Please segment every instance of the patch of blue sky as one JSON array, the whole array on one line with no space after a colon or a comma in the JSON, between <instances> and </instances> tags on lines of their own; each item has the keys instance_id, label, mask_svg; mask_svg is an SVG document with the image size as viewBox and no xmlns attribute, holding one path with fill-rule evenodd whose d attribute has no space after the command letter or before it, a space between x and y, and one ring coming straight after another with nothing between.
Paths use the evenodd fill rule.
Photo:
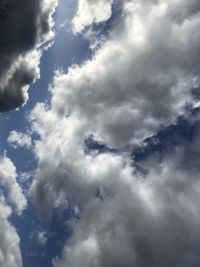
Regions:
<instances>
[{"instance_id":1,"label":"patch of blue sky","mask_svg":"<svg viewBox=\"0 0 200 267\"><path fill-rule=\"evenodd\" d=\"M55 209L52 219L49 223L45 223L38 220L38 217L34 208L30 201L28 207L20 217L13 214L10 220L17 230L20 237L21 241L20 245L22 254L23 262L24 267L52 267L52 259L60 255L66 241L72 234L72 230L67 226L66 222L73 215L70 209L66 212L58 213ZM47 240L44 245L38 239L38 233L43 231L46 233Z\"/></svg>"},{"instance_id":2,"label":"patch of blue sky","mask_svg":"<svg viewBox=\"0 0 200 267\"><path fill-rule=\"evenodd\" d=\"M95 138L92 134L85 140L84 147L85 145L84 150L86 154L88 154L95 151L98 154L102 153L106 153L110 152L111 153L116 153L120 151L114 148L112 148L106 145L106 144L95 139Z\"/></svg>"},{"instance_id":3,"label":"patch of blue sky","mask_svg":"<svg viewBox=\"0 0 200 267\"><path fill-rule=\"evenodd\" d=\"M198 162L192 160L200 155L192 155L189 150L190 146L194 141L200 130L199 109L195 108L189 110L190 116L186 117L182 116L177 119L176 123L167 126L162 128L154 135L144 140L142 144L138 145L121 148L121 150L109 147L106 143L100 142L92 135L87 138L85 142L85 153L94 153L98 154L105 153L125 153L131 157L132 163L134 167L134 171L138 173L143 176L148 175L148 171L139 165L153 155L158 157L161 161L167 153L172 153L177 148L183 148L187 151L182 156L182 162L180 162L181 165L189 168ZM198 151L195 152L198 153Z\"/></svg>"},{"instance_id":4,"label":"patch of blue sky","mask_svg":"<svg viewBox=\"0 0 200 267\"><path fill-rule=\"evenodd\" d=\"M172 151L177 147L187 143L192 143L194 140L196 134L199 129L199 120L191 121L190 120L183 117L179 117L176 123L168 126L162 129L156 134L151 137L144 140L144 144L143 145L139 147L134 149L131 154L135 161L139 162L144 160L150 156L154 153L158 153L161 157L163 156L168 152Z\"/></svg>"}]
</instances>

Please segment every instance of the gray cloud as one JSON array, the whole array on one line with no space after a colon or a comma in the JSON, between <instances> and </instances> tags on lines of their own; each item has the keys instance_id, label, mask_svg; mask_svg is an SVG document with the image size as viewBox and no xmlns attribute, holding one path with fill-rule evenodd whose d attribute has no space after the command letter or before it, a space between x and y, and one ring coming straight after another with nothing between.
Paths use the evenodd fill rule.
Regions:
<instances>
[{"instance_id":1,"label":"gray cloud","mask_svg":"<svg viewBox=\"0 0 200 267\"><path fill-rule=\"evenodd\" d=\"M4 187L4 188L7 192L8 196L8 200L13 207L16 212L20 215L26 207L27 203L27 202L23 194L22 190L16 180L17 176L16 169L14 165L11 160L8 157L4 156L0 158L0 185Z\"/></svg>"},{"instance_id":2,"label":"gray cloud","mask_svg":"<svg viewBox=\"0 0 200 267\"><path fill-rule=\"evenodd\" d=\"M112 191L112 194L103 200L93 198L82 206L81 213L81 220L73 224L74 230L74 235L66 245L61 259L55 260L55 266L107 266L139 266L143 267L150 266L198 266L200 262L199 253L199 245L200 241L198 236L199 226L199 179L198 174L178 168L179 160L178 154L170 155L160 163L151 159L151 165L149 174L145 180L141 177L132 175L132 171L130 166L122 167L123 162L109 155L102 155L97 157L95 165L97 169L96 177L102 175L102 167L107 169L104 185ZM114 160L116 165L113 165Z\"/></svg>"},{"instance_id":3,"label":"gray cloud","mask_svg":"<svg viewBox=\"0 0 200 267\"><path fill-rule=\"evenodd\" d=\"M40 47L38 46L52 38L53 34L51 30L53 24L52 23L51 16L55 9L57 2L56 0L30 1L21 0L16 2L9 0L1 0L0 3L0 79L0 112L15 108L23 104L27 99L27 94L26 92L29 84L39 77L39 70L38 66L39 64L40 54L38 50L31 51ZM35 61L36 57L30 60L32 53L37 53L37 62ZM27 56L30 59L27 61Z\"/></svg>"}]
</instances>

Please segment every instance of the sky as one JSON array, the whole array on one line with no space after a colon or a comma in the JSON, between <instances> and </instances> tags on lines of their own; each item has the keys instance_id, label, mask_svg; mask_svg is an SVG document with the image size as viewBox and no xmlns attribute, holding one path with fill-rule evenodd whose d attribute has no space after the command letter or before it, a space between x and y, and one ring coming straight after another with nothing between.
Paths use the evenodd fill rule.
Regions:
<instances>
[{"instance_id":1,"label":"sky","mask_svg":"<svg viewBox=\"0 0 200 267\"><path fill-rule=\"evenodd\" d=\"M200 166L199 162L200 150L200 59L200 4L197 0L21 0L0 0L0 266L5 267L170 267L200 267Z\"/></svg>"}]
</instances>

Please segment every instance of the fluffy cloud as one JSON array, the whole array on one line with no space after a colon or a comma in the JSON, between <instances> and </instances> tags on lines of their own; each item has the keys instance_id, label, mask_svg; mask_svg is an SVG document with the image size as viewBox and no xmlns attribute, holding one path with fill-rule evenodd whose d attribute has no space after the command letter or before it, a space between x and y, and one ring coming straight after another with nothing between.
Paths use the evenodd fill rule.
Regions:
<instances>
[{"instance_id":1,"label":"fluffy cloud","mask_svg":"<svg viewBox=\"0 0 200 267\"><path fill-rule=\"evenodd\" d=\"M48 240L48 237L46 232L42 231L38 232L37 233L37 240L40 245L44 246Z\"/></svg>"},{"instance_id":2,"label":"fluffy cloud","mask_svg":"<svg viewBox=\"0 0 200 267\"><path fill-rule=\"evenodd\" d=\"M32 144L31 136L28 135L20 132L15 131L11 131L8 137L8 142L11 146L15 148L22 147L31 148Z\"/></svg>"},{"instance_id":3,"label":"fluffy cloud","mask_svg":"<svg viewBox=\"0 0 200 267\"><path fill-rule=\"evenodd\" d=\"M167 2L163 1L156 2L152 1L125 1L122 7L122 15L115 24L107 39L96 52L92 59L87 61L81 66L72 66L67 73L56 77L52 90L52 109L62 115L75 113L81 121L88 120L88 125L97 138L107 142L110 146L124 146L130 143L139 142L154 132L163 124L168 124L175 121L176 117L185 113L184 108L191 103L190 90L194 86L200 63L198 58L200 37L198 30L200 23L198 11L191 13L187 1L175 5L176 1ZM187 10L185 16L181 15L183 9ZM177 19L179 15L183 17L181 22ZM174 13L172 17L171 8Z\"/></svg>"},{"instance_id":4,"label":"fluffy cloud","mask_svg":"<svg viewBox=\"0 0 200 267\"><path fill-rule=\"evenodd\" d=\"M42 107L38 108L37 113L40 118L45 118L45 125L42 140L37 143L36 149L39 162L37 177L32 186L32 192L36 205L41 217L47 218L54 207L65 208L77 204L80 211L80 220L70 223L74 233L71 239L66 245L61 258L54 259L54 265L58 267L66 266L75 267L83 266L87 267L92 266L143 266L177 266L198 266L200 262L199 253L200 240L198 234L200 229L199 222L199 197L200 193L199 166L198 159L199 150L198 142L199 136L198 132L193 144L183 145L175 152L168 155L161 161L153 157L142 163L143 167L149 171L145 178L139 174L134 174L134 168L126 155L116 155L108 153L93 155L85 155L81 149L81 141L77 138L81 137L80 125L75 123L75 119L69 124L67 117L60 122L48 111L43 113ZM39 118L33 123L36 128L41 130ZM186 159L188 163L192 160L192 165L185 165ZM78 133L76 137L75 128Z\"/></svg>"},{"instance_id":5,"label":"fluffy cloud","mask_svg":"<svg viewBox=\"0 0 200 267\"><path fill-rule=\"evenodd\" d=\"M116 166L110 165L111 160L109 155L101 155L97 157L97 175L102 174L101 167L98 161L103 161L103 168L107 167L112 173L112 177L108 171L105 184L112 194L106 197L102 200L93 198L93 201L88 202L82 211L80 220L74 224L74 235L67 244L63 252L62 258L54 261L55 266L59 267L68 266L94 266L98 267L107 266L139 266L143 267L150 266L174 266L198 266L200 262L199 253L199 248L200 240L197 233L199 232L199 175L185 170L179 170L177 163L177 154L169 160L165 158L165 161L160 163L154 161L154 165L151 164L148 176L144 179L142 177L134 176L129 165L122 167L122 162L112 157L112 161L116 160Z\"/></svg>"},{"instance_id":6,"label":"fluffy cloud","mask_svg":"<svg viewBox=\"0 0 200 267\"><path fill-rule=\"evenodd\" d=\"M9 158L8 159L5 155L0 157L0 184L1 188L0 195L0 265L6 267L23 267L20 246L20 239L15 228L11 224L9 221L9 218L14 210L19 216L26 207L27 202L16 180L16 176L17 176L15 167ZM7 200L3 197L3 191L8 196ZM9 205L8 207L7 201L13 208L13 210Z\"/></svg>"},{"instance_id":7,"label":"fluffy cloud","mask_svg":"<svg viewBox=\"0 0 200 267\"><path fill-rule=\"evenodd\" d=\"M121 149L140 143L159 129L175 121L178 116L186 113L187 107L193 104L193 99L190 93L192 87L199 88L198 75L200 64L198 54L200 37L198 30L200 23L199 15L200 7L197 1L158 1L134 1L128 0L120 4L121 11L107 38L95 52L94 56L80 66L74 66L69 69L67 74L58 73L51 88L52 96L50 105L38 104L30 115L32 131L41 137L35 143L34 151L38 162L37 170L30 192L41 218L49 219L54 208L78 207L80 214L80 220L71 223L74 234L64 248L61 258L56 258L53 264L57 267L67 266L72 267L110 267L114 266L165 267L200 266L199 251L200 240L198 236L199 226L199 167L196 161L187 169L183 163L193 154L199 155L197 144L199 133L189 151L184 145L160 160L153 156L144 162L142 167L148 170L146 177L138 174L127 153L87 154L84 146L86 138L90 135L110 147ZM88 21L80 23L79 30L92 23L99 21L94 17ZM75 16L75 21L83 15ZM112 3L107 1L108 6Z\"/></svg>"},{"instance_id":8,"label":"fluffy cloud","mask_svg":"<svg viewBox=\"0 0 200 267\"><path fill-rule=\"evenodd\" d=\"M81 32L85 28L90 25L94 23L100 23L106 21L111 17L112 13L112 3L115 1L111 0L80 0L78 3L78 8L77 13L72 22L73 28L75 32Z\"/></svg>"},{"instance_id":9,"label":"fluffy cloud","mask_svg":"<svg viewBox=\"0 0 200 267\"><path fill-rule=\"evenodd\" d=\"M4 267L22 267L22 261L20 249L19 244L20 246L20 240L18 236L17 232L13 226L10 223L8 219L12 212L11 208L6 204L4 199L3 199L1 195L0 200L0 265Z\"/></svg>"},{"instance_id":10,"label":"fluffy cloud","mask_svg":"<svg viewBox=\"0 0 200 267\"><path fill-rule=\"evenodd\" d=\"M27 99L27 90L30 83L34 82L34 80L39 78L39 67L38 67L41 54L38 50L40 45L50 40L53 36L52 27L53 25L51 17L57 4L57 0L27 1L22 0L15 2L8 0L2 0L0 4L0 62L1 60L0 69L0 112L15 108L23 104Z\"/></svg>"},{"instance_id":11,"label":"fluffy cloud","mask_svg":"<svg viewBox=\"0 0 200 267\"><path fill-rule=\"evenodd\" d=\"M8 195L8 199L11 204L15 210L18 214L21 214L26 207L27 202L23 194L22 190L18 184L16 180L17 175L16 173L16 169L11 160L5 156L1 156L0 159L0 185L6 190Z\"/></svg>"}]
</instances>

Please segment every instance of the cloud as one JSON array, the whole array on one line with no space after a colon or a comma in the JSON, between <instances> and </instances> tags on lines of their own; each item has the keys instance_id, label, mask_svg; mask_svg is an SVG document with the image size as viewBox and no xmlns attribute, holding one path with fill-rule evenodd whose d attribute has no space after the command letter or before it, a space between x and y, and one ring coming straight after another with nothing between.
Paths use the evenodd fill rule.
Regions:
<instances>
[{"instance_id":1,"label":"cloud","mask_svg":"<svg viewBox=\"0 0 200 267\"><path fill-rule=\"evenodd\" d=\"M115 1L111 0L79 0L78 5L78 9L76 14L72 22L74 32L80 32L84 30L87 26L89 26L94 23L100 23L106 21L111 17L112 13L112 3Z\"/></svg>"},{"instance_id":2,"label":"cloud","mask_svg":"<svg viewBox=\"0 0 200 267\"><path fill-rule=\"evenodd\" d=\"M81 211L81 219L73 224L74 229L74 234L66 245L61 258L54 261L55 267L70 266L96 266L100 267L125 266L137 266L141 267L152 266L198 266L200 262L199 253L199 246L200 240L197 234L199 231L199 178L198 174L178 167L177 154L171 155L160 163L151 160L151 166L149 169L149 173L145 179L141 177L133 175L133 170L128 164L123 168L119 158L107 155L99 155L96 160L97 175L100 175L102 167L108 167L109 171L104 183L111 190L112 194L103 200L95 198L84 205ZM116 162L116 166L110 165L111 158ZM103 161L102 165L97 161ZM112 170L112 176L109 174Z\"/></svg>"},{"instance_id":3,"label":"cloud","mask_svg":"<svg viewBox=\"0 0 200 267\"><path fill-rule=\"evenodd\" d=\"M185 113L185 107L191 103L190 90L194 85L199 69L199 38L198 29L200 22L197 9L195 14L188 12L180 24L170 12L173 6L177 14L182 13L182 9L188 6L185 2L174 7L176 1L169 2L163 1L158 2L152 1L147 2L141 1L124 1L122 8L122 16L120 16L110 32L107 40L103 42L92 58L79 66L74 66L70 68L67 74L58 75L52 87L52 109L62 115L75 113L82 121L86 120L92 133L96 135L97 139L103 140L111 146L124 146L130 143L136 143L141 141L146 137L152 134L162 125L174 122L178 116Z\"/></svg>"},{"instance_id":4,"label":"cloud","mask_svg":"<svg viewBox=\"0 0 200 267\"><path fill-rule=\"evenodd\" d=\"M38 247L45 247L46 243L48 242L49 236L48 232L44 231L40 229L38 229L36 230L32 232L31 231L30 238L31 240L38 245L40 246Z\"/></svg>"},{"instance_id":5,"label":"cloud","mask_svg":"<svg viewBox=\"0 0 200 267\"><path fill-rule=\"evenodd\" d=\"M0 157L0 184L6 191L8 195L8 200L11 204L16 212L20 215L26 207L27 203L27 202L23 194L22 190L18 184L16 180L17 175L15 167L10 159L4 155Z\"/></svg>"},{"instance_id":6,"label":"cloud","mask_svg":"<svg viewBox=\"0 0 200 267\"><path fill-rule=\"evenodd\" d=\"M78 207L80 219L69 222L74 234L66 244L61 257L54 258L54 266L59 267L65 266L74 267L113 267L131 266L146 267L183 267L200 266L199 252L200 239L198 235L199 231L199 166L197 161L187 169L184 163L194 151L198 155L198 131L189 151L184 143L161 158L152 155L142 163L147 172L145 177L135 169L134 163L129 157L130 151L126 152L130 145L142 144L144 139L176 121L180 115L188 115L188 106L192 106L194 99L191 94L192 87L198 88L199 56L199 46L200 36L197 31L200 25L199 12L197 1L166 1L129 1L123 1L118 22L113 25L107 37L95 51L93 57L79 66L72 66L66 74L57 73L51 88L52 97L50 105L38 103L30 115L31 131L39 136L33 148L38 165L30 192L41 219L48 220L56 207L61 210L73 207ZM85 150L85 140L92 135L99 142L109 147L117 149L118 153L105 152L101 154L95 153L88 154ZM94 18L85 24L96 23Z\"/></svg>"},{"instance_id":7,"label":"cloud","mask_svg":"<svg viewBox=\"0 0 200 267\"><path fill-rule=\"evenodd\" d=\"M0 265L4 267L22 267L22 259L20 249L20 240L16 230L10 223L8 219L12 212L11 208L6 204L4 199L1 195L0 200Z\"/></svg>"},{"instance_id":8,"label":"cloud","mask_svg":"<svg viewBox=\"0 0 200 267\"><path fill-rule=\"evenodd\" d=\"M14 130L12 131L11 131L9 135L7 140L10 146L15 147L13 148L24 147L30 149L32 145L31 135L30 137L29 135L19 132L18 132Z\"/></svg>"},{"instance_id":9,"label":"cloud","mask_svg":"<svg viewBox=\"0 0 200 267\"><path fill-rule=\"evenodd\" d=\"M42 231L41 232L37 232L37 240L40 245L44 246L48 240L48 237L46 232Z\"/></svg>"},{"instance_id":10,"label":"cloud","mask_svg":"<svg viewBox=\"0 0 200 267\"><path fill-rule=\"evenodd\" d=\"M199 206L200 187L199 172L199 127L195 132L193 142L186 144L182 141L175 151L166 154L162 160L152 155L140 165L148 171L145 177L134 170L134 162L130 161L128 155L107 153L90 155L85 155L83 151L81 126L74 119L70 122L69 118L65 118L61 121L49 110L39 105L35 111L33 126L41 132L42 140L38 141L35 150L39 163L36 177L32 186L32 195L39 213L43 219L49 218L49 213L55 208L61 209L78 205L80 219L68 223L73 229L73 236L66 244L61 257L54 259L54 263L56 267L68 266L72 267L87 266L96 266L100 267L123 266L167 266L198 266L200 262L199 253L199 217L200 213Z\"/></svg>"},{"instance_id":11,"label":"cloud","mask_svg":"<svg viewBox=\"0 0 200 267\"><path fill-rule=\"evenodd\" d=\"M6 111L10 109L19 107L28 99L27 90L30 84L39 78L39 63L41 55L39 51L39 46L50 40L53 36L52 28L53 22L51 17L55 10L57 4L57 0L29 1L29 2L22 0L18 1L17 3L10 0L2 0L0 3L0 62L1 60L0 69L0 112ZM27 24L27 17L29 22Z\"/></svg>"},{"instance_id":12,"label":"cloud","mask_svg":"<svg viewBox=\"0 0 200 267\"><path fill-rule=\"evenodd\" d=\"M27 204L26 198L24 196L22 190L18 184L16 180L17 176L16 169L14 165L10 159L5 155L0 157L0 188L1 186L0 195L0 265L6 267L23 267L22 257L20 249L20 239L16 230L9 220L10 216L15 212L20 216L25 208L26 208ZM2 195L5 194L5 197Z\"/></svg>"}]
</instances>

